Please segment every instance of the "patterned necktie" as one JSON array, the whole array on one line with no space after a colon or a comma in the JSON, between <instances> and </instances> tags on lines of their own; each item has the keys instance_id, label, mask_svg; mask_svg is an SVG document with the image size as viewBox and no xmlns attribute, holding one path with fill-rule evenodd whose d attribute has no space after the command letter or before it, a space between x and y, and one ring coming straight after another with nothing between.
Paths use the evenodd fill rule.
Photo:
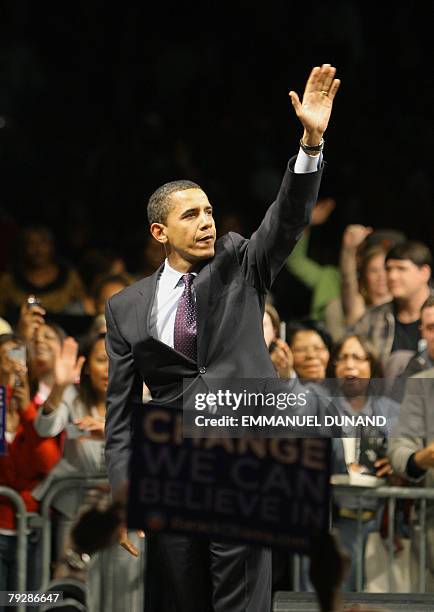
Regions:
<instances>
[{"instance_id":1,"label":"patterned necktie","mask_svg":"<svg viewBox=\"0 0 434 612\"><path fill-rule=\"evenodd\" d=\"M194 274L186 274L182 276L184 283L184 289L179 301L176 313L174 332L174 349L196 361L197 320L196 315L196 306L192 290L192 283L194 278Z\"/></svg>"}]
</instances>

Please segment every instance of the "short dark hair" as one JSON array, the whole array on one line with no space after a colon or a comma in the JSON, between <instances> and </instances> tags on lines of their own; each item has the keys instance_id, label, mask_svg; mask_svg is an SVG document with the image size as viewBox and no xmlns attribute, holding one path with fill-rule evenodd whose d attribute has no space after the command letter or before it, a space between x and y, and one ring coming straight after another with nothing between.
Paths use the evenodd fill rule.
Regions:
<instances>
[{"instance_id":1,"label":"short dark hair","mask_svg":"<svg viewBox=\"0 0 434 612\"><path fill-rule=\"evenodd\" d=\"M291 346L297 333L305 331L312 331L318 334L330 353L332 345L332 339L322 323L316 320L308 318L302 318L304 319L291 321L288 326L286 332L286 341Z\"/></svg>"},{"instance_id":2,"label":"short dark hair","mask_svg":"<svg viewBox=\"0 0 434 612\"><path fill-rule=\"evenodd\" d=\"M423 243L416 241L408 241L403 243L395 245L392 249L389 250L386 256L386 262L391 259L400 260L409 260L418 267L422 267L424 265L428 265L432 271L433 261L431 253L428 247Z\"/></svg>"},{"instance_id":3,"label":"short dark hair","mask_svg":"<svg viewBox=\"0 0 434 612\"><path fill-rule=\"evenodd\" d=\"M422 305L421 310L421 315L423 311L424 310L428 308L434 307L434 294L430 294L429 296Z\"/></svg>"},{"instance_id":4,"label":"short dark hair","mask_svg":"<svg viewBox=\"0 0 434 612\"><path fill-rule=\"evenodd\" d=\"M147 213L149 224L156 223L165 223L171 206L170 197L174 192L190 189L201 189L200 185L188 180L178 180L166 183L160 187L153 193L149 199L147 207Z\"/></svg>"},{"instance_id":5,"label":"short dark hair","mask_svg":"<svg viewBox=\"0 0 434 612\"><path fill-rule=\"evenodd\" d=\"M13 333L3 333L5 334L0 334L0 348L4 344L8 342L14 342L20 345L21 346L24 344L23 341L20 337Z\"/></svg>"},{"instance_id":6,"label":"short dark hair","mask_svg":"<svg viewBox=\"0 0 434 612\"><path fill-rule=\"evenodd\" d=\"M56 335L61 345L63 342L68 336L68 335L64 329L57 323L51 319L47 317L45 320L43 325L44 325L50 328Z\"/></svg>"},{"instance_id":7,"label":"short dark hair","mask_svg":"<svg viewBox=\"0 0 434 612\"><path fill-rule=\"evenodd\" d=\"M132 284L132 280L128 275L123 273L117 274L110 274L102 275L96 278L93 285L91 293L95 299L99 299L100 294L102 290L106 285L111 284L118 284L122 285L126 288Z\"/></svg>"}]
</instances>

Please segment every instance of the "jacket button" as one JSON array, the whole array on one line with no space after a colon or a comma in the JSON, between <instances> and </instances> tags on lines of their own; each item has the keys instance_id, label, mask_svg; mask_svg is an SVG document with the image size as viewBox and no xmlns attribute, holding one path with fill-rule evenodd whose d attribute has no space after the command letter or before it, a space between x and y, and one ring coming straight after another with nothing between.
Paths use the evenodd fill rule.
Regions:
<instances>
[{"instance_id":1,"label":"jacket button","mask_svg":"<svg viewBox=\"0 0 434 612\"><path fill-rule=\"evenodd\" d=\"M205 374L206 372L206 367L200 367L199 371L201 375L202 374Z\"/></svg>"}]
</instances>

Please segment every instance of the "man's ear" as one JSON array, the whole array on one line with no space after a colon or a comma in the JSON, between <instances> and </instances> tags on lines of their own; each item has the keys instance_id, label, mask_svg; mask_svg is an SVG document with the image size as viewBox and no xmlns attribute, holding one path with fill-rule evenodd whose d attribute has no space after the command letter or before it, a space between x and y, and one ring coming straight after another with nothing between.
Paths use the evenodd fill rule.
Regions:
<instances>
[{"instance_id":1,"label":"man's ear","mask_svg":"<svg viewBox=\"0 0 434 612\"><path fill-rule=\"evenodd\" d=\"M164 224L156 223L152 223L150 227L150 231L154 239L156 239L159 243L163 244L163 245L167 243L168 239L166 235L166 227Z\"/></svg>"},{"instance_id":2,"label":"man's ear","mask_svg":"<svg viewBox=\"0 0 434 612\"><path fill-rule=\"evenodd\" d=\"M424 272L425 274L427 284L428 283L431 277L431 268L428 264L424 264L421 268Z\"/></svg>"}]
</instances>

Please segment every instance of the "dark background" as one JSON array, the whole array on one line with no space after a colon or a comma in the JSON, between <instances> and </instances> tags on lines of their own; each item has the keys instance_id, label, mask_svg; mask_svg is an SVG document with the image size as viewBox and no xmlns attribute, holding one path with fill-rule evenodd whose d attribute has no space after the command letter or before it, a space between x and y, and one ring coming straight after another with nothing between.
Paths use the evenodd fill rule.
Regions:
<instances>
[{"instance_id":1,"label":"dark background","mask_svg":"<svg viewBox=\"0 0 434 612\"><path fill-rule=\"evenodd\" d=\"M276 192L287 158L296 153L301 130L286 93L293 88L301 95L310 67L327 61L337 66L342 83L326 138L325 157L328 163L321 194L334 196L338 205L327 225L312 232L311 253L324 263L335 262L344 225L359 222L379 228L394 227L434 247L431 167L433 152L430 46L430 3L327 1L240 3L203 2L200 6L163 3L130 2L111 4L97 0L49 3L8 0L0 5L0 173L3 246L8 240L7 224L45 223L54 229L60 252L73 262L87 246L113 247L126 257L132 271L146 231L146 202L152 191L165 181L183 178L195 180L203 187L216 209L217 219L227 212L238 213L246 235L252 231ZM303 290L293 283L293 291Z\"/></svg>"}]
</instances>

